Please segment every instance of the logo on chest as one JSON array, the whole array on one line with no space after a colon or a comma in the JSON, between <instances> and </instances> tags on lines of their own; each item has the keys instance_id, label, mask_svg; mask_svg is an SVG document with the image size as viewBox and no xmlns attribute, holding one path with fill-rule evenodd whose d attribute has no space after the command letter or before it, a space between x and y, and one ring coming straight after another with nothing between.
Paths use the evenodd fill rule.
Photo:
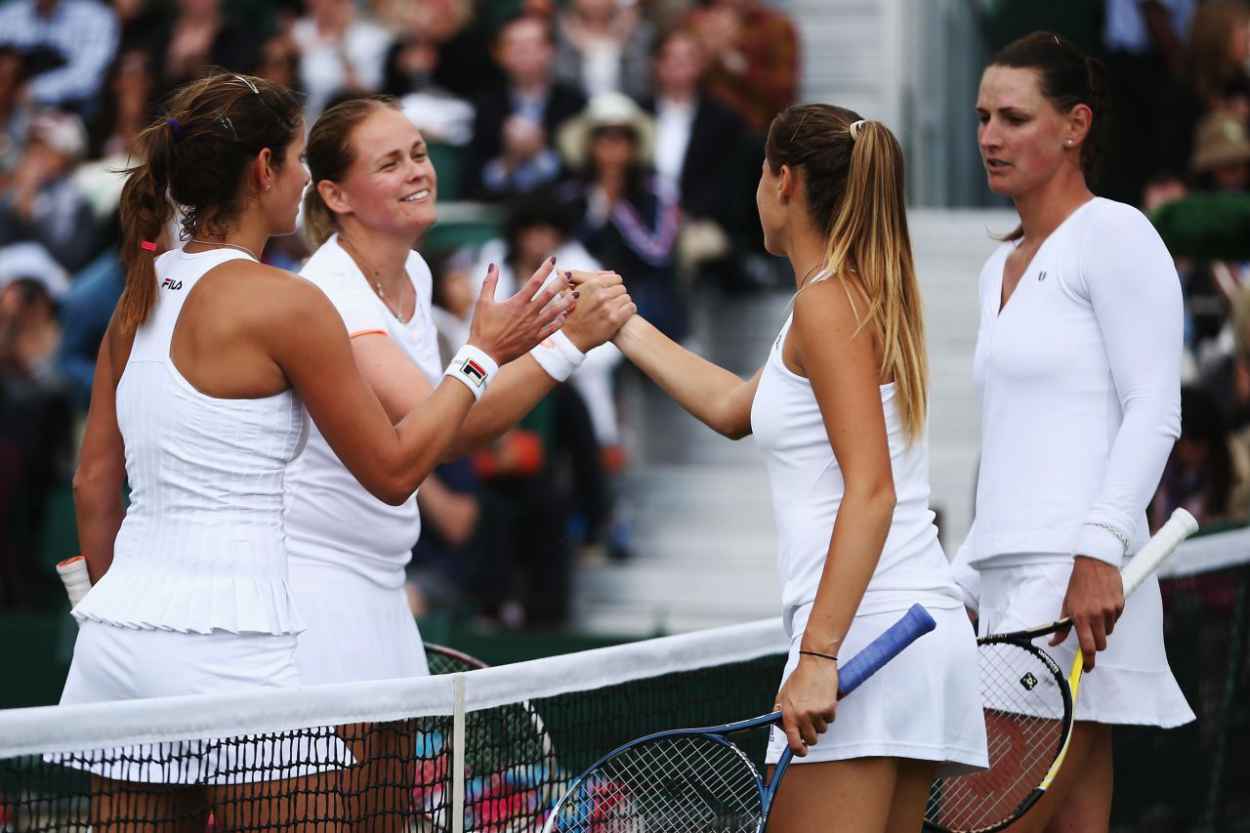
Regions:
<instances>
[{"instance_id":1,"label":"logo on chest","mask_svg":"<svg viewBox=\"0 0 1250 833\"><path fill-rule=\"evenodd\" d=\"M169 289L175 291L180 291L183 287L183 281L177 281L167 277L162 282L161 286L165 289Z\"/></svg>"},{"instance_id":2,"label":"logo on chest","mask_svg":"<svg viewBox=\"0 0 1250 833\"><path fill-rule=\"evenodd\" d=\"M1044 282L1047 277L1047 272L1044 270L1040 271L1037 278L1038 282Z\"/></svg>"}]
</instances>

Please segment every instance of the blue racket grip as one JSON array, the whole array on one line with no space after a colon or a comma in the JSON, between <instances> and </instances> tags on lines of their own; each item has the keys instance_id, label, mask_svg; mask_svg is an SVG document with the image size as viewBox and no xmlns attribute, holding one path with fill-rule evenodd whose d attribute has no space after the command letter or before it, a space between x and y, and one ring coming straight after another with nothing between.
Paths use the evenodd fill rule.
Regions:
<instances>
[{"instance_id":1,"label":"blue racket grip","mask_svg":"<svg viewBox=\"0 0 1250 833\"><path fill-rule=\"evenodd\" d=\"M880 669L919 637L935 629L937 623L922 605L914 604L904 616L839 669L839 698L847 695Z\"/></svg>"}]
</instances>

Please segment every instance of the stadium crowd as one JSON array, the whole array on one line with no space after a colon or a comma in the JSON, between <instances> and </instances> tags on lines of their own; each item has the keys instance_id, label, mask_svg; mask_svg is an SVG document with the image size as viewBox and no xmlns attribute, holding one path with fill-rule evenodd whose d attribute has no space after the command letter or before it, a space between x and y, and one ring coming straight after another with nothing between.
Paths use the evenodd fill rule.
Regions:
<instances>
[{"instance_id":1,"label":"stadium crowd","mask_svg":"<svg viewBox=\"0 0 1250 833\"><path fill-rule=\"evenodd\" d=\"M611 269L627 277L629 292L649 319L679 340L689 334L687 294L698 281L742 292L771 282L774 266L764 254L752 201L767 122L796 98L799 38L789 18L756 0L618 2L614 0L113 0L9 0L0 4L0 527L0 609L57 604L50 565L67 554L64 527L72 524L68 486L100 341L123 284L118 207L125 170L142 129L158 116L170 91L214 67L265 77L302 93L308 127L330 106L355 96L383 94L396 98L429 143L441 204L471 203L440 225L422 248L435 273L436 322L447 357L464 342L473 301L490 262L501 264L501 296L554 251L565 268ZM419 493L424 529L412 563L411 601L418 612L435 603L474 610L510 626L555 626L566 620L570 572L579 553L628 557L629 531L615 507L616 480L626 463L615 399L621 356L610 346L594 351L585 367L487 451L444 465ZM298 235L270 243L264 261L295 270L309 254L308 241Z\"/></svg>"},{"instance_id":2,"label":"stadium crowd","mask_svg":"<svg viewBox=\"0 0 1250 833\"><path fill-rule=\"evenodd\" d=\"M689 335L688 294L697 283L743 292L773 283L752 200L768 121L797 98L800 42L792 20L761 0L10 0L0 3L0 609L57 603L52 562L62 556L76 431L86 407L98 345L122 286L118 205L126 161L171 89L213 67L254 74L301 91L308 125L332 104L363 93L393 95L429 142L441 203L473 202L478 208L436 227L423 251L434 270L437 323L448 356L464 341L467 316L488 262L502 264L502 293L553 251L566 266L619 271L643 314L675 339ZM1053 7L1027 0L980 4L987 52L1032 28L1054 28L1105 59L1109 72L1114 135L1100 193L1141 206L1154 220L1176 258L1184 286L1187 316L1184 427L1151 511L1158 520L1184 505L1205 524L1245 521L1250 504L1250 6L1228 0L1090 0ZM557 626L568 616L568 582L579 551L587 547L625 559L630 542L613 494L625 462L614 385L623 365L609 346L490 450L446 465L419 492L426 525L412 562L414 609L438 603L467 607L512 626ZM263 256L268 263L295 269L310 252L299 235L273 241Z\"/></svg>"}]
</instances>

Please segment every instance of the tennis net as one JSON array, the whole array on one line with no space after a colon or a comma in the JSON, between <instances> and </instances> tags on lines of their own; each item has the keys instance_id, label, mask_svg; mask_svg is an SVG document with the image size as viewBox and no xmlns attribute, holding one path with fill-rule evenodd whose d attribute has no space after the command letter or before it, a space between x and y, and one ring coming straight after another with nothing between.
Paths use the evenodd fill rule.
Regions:
<instances>
[{"instance_id":1,"label":"tennis net","mask_svg":"<svg viewBox=\"0 0 1250 833\"><path fill-rule=\"evenodd\" d=\"M775 620L486 669L426 678L231 694L0 711L0 832L15 833L206 831L481 831L485 833L540 830L546 812L574 777L613 747L644 733L681 726L723 723L766 712L773 702L784 661L785 638ZM762 760L765 736L760 735L750 753Z\"/></svg>"}]
</instances>

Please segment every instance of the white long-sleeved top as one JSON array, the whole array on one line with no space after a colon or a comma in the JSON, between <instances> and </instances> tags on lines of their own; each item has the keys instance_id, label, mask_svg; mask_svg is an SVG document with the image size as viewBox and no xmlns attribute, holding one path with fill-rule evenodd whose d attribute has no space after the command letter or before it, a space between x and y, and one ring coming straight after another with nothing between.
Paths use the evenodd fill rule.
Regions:
<instances>
[{"instance_id":1,"label":"white long-sleeved top","mask_svg":"<svg viewBox=\"0 0 1250 833\"><path fill-rule=\"evenodd\" d=\"M1005 306L1000 309L1003 267L1016 243L1003 243L986 262L980 277L980 322L973 369L981 406L982 451L973 528L956 558L957 567L1007 555L1042 554L1088 555L1119 567L1127 551L1135 551L1149 537L1145 511L1180 429L1180 363L1182 348L1182 300L1179 279L1169 252L1149 221L1134 207L1097 197L1077 209L1043 242Z\"/></svg>"}]
</instances>

